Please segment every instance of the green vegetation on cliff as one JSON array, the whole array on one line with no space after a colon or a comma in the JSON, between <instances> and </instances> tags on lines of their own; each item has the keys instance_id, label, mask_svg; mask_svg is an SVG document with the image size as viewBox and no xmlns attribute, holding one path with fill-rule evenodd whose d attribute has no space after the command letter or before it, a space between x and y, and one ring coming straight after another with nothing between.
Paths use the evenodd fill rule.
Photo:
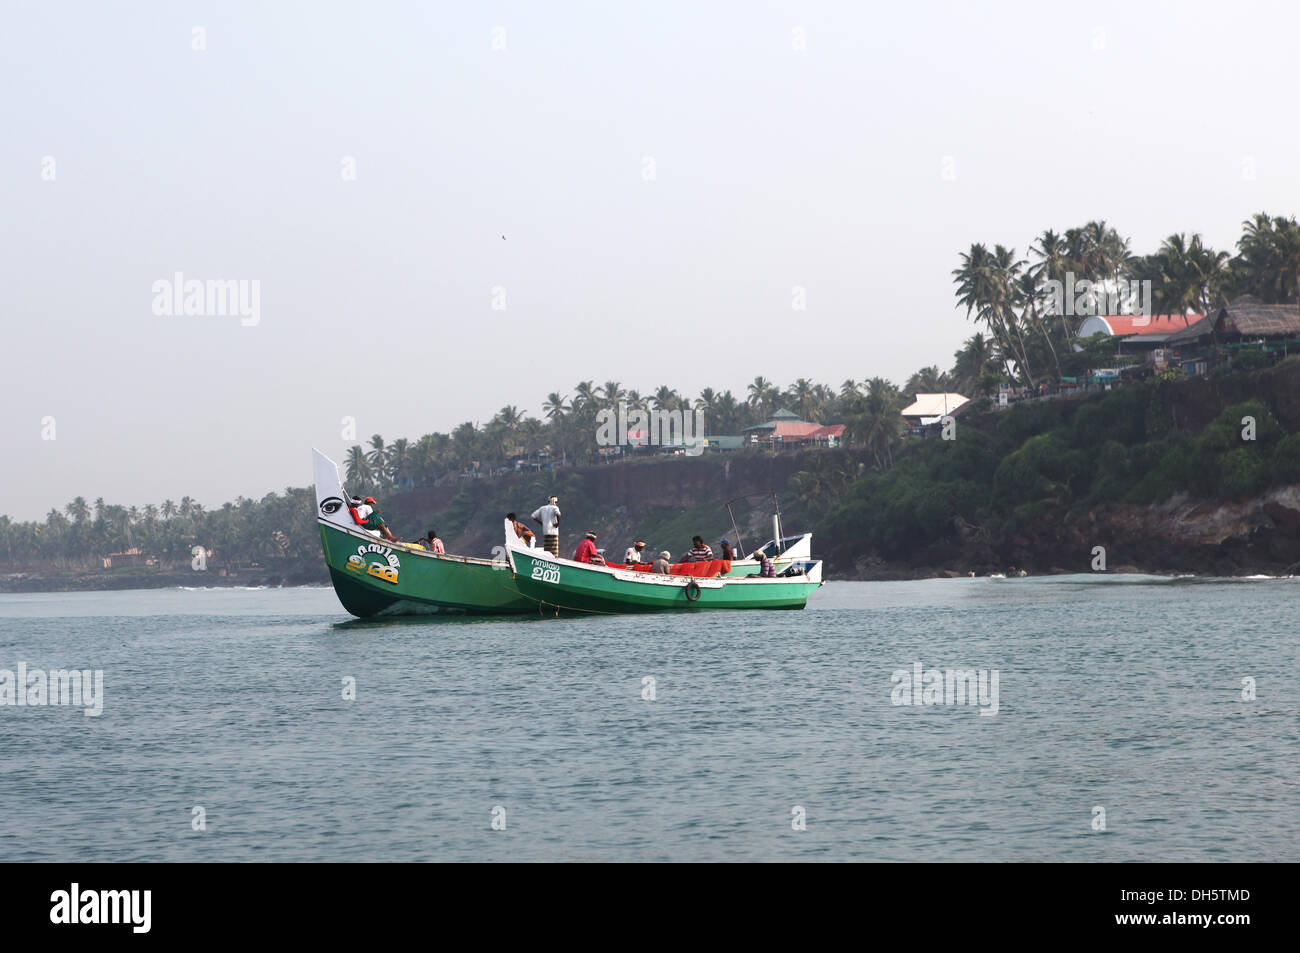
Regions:
<instances>
[{"instance_id":1,"label":"green vegetation on cliff","mask_svg":"<svg viewBox=\"0 0 1300 953\"><path fill-rule=\"evenodd\" d=\"M953 440L934 439L912 443L888 472L870 472L855 479L815 525L824 548L850 560L870 553L886 560L909 560L934 545L978 538L996 552L1031 523L1050 513L1076 518L1109 503L1157 504L1179 495L1223 501L1247 499L1275 486L1300 483L1300 433L1285 433L1269 403L1259 397L1225 406L1196 434L1174 427L1172 412L1190 385L1155 384L1112 391L1085 401L1047 401L1019 404L1007 412L960 417ZM819 500L805 491L799 501L799 513L814 518ZM1184 387L1182 396L1170 387Z\"/></svg>"}]
</instances>

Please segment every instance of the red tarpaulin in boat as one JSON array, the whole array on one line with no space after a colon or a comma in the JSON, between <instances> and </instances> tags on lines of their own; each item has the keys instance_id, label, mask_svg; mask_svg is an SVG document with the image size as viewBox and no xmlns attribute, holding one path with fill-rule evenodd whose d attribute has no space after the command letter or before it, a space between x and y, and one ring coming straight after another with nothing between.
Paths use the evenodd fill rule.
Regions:
<instances>
[{"instance_id":1,"label":"red tarpaulin in boat","mask_svg":"<svg viewBox=\"0 0 1300 953\"><path fill-rule=\"evenodd\" d=\"M670 564L670 575L686 575L704 578L709 578L727 573L731 567L731 560L716 560ZM652 563L630 564L622 564L606 563L610 568L621 569L639 572L652 572Z\"/></svg>"}]
</instances>

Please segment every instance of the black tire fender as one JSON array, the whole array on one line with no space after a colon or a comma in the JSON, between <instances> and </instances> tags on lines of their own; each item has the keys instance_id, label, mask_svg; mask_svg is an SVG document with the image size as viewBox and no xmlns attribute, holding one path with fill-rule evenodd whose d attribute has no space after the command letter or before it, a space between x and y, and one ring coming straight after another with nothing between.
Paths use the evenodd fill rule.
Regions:
<instances>
[{"instance_id":1,"label":"black tire fender","mask_svg":"<svg viewBox=\"0 0 1300 953\"><path fill-rule=\"evenodd\" d=\"M693 578L687 584L685 588L685 593L687 600L692 602L696 601L700 598L701 592L699 585Z\"/></svg>"}]
</instances>

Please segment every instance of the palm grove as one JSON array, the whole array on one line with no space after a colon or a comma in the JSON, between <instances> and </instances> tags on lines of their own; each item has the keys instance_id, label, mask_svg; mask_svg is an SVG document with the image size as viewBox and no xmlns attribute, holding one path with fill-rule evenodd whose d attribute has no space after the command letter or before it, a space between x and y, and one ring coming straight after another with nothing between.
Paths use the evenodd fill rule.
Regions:
<instances>
[{"instance_id":1,"label":"palm grove","mask_svg":"<svg viewBox=\"0 0 1300 953\"><path fill-rule=\"evenodd\" d=\"M783 389L765 377L755 377L740 394L706 388L693 398L665 385L645 394L614 381L580 381L570 393L548 393L536 418L508 405L483 424L464 422L450 432L388 442L379 434L349 449L344 463L351 489L378 493L408 482L422 484L543 452L562 464L595 462L598 413L623 403L630 409L688 412L703 409L707 434L737 434L785 407L805 420L845 424L847 444L864 452L872 470L882 475L892 467L903 429L899 411L917 393L957 391L969 397L988 397L1004 382L1032 388L1081 370L1097 356L1096 345L1077 351L1069 318L1051 312L1047 283L1071 275L1103 286L1125 281L1151 281L1153 313L1205 313L1246 292L1266 302L1297 302L1300 277L1300 227L1295 219L1261 213L1246 221L1234 255L1206 246L1199 235L1170 234L1152 254L1136 255L1114 228L1099 220L1059 233L1048 229L1031 242L1026 257L1003 245L972 244L953 273L956 299L979 329L962 344L949 371L933 365L919 369L900 387L887 379L847 380L835 387L801 378ZM77 499L39 521L17 522L0 515L0 555L9 566L39 564L78 569L98 565L101 555L138 548L171 567L186 564L194 544L211 548L230 564L314 556L316 544L311 490L290 488L255 501L242 497L211 512L190 499L136 508ZM824 462L812 464L800 483L825 505L845 490L858 474Z\"/></svg>"}]
</instances>

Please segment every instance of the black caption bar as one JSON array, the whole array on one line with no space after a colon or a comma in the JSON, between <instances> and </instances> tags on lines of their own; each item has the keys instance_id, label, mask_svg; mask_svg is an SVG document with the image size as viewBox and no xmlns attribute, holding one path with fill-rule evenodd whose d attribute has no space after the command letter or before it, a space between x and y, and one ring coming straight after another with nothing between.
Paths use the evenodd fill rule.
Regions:
<instances>
[{"instance_id":1,"label":"black caption bar","mask_svg":"<svg viewBox=\"0 0 1300 953\"><path fill-rule=\"evenodd\" d=\"M541 871L529 865L400 865L366 864L119 865L0 865L0 909L7 940L25 938L136 942L184 938L368 940L462 923L498 929L568 921L570 931L595 933L597 923L623 923L634 933L652 923L667 924L693 911L737 933L762 933L772 917L813 937L837 923L874 938L956 937L950 926L979 923L983 935L1070 936L1203 936L1217 942L1271 933L1289 922L1283 908L1293 870L1277 865L791 865L680 865L619 865L616 872L572 864Z\"/></svg>"}]
</instances>

